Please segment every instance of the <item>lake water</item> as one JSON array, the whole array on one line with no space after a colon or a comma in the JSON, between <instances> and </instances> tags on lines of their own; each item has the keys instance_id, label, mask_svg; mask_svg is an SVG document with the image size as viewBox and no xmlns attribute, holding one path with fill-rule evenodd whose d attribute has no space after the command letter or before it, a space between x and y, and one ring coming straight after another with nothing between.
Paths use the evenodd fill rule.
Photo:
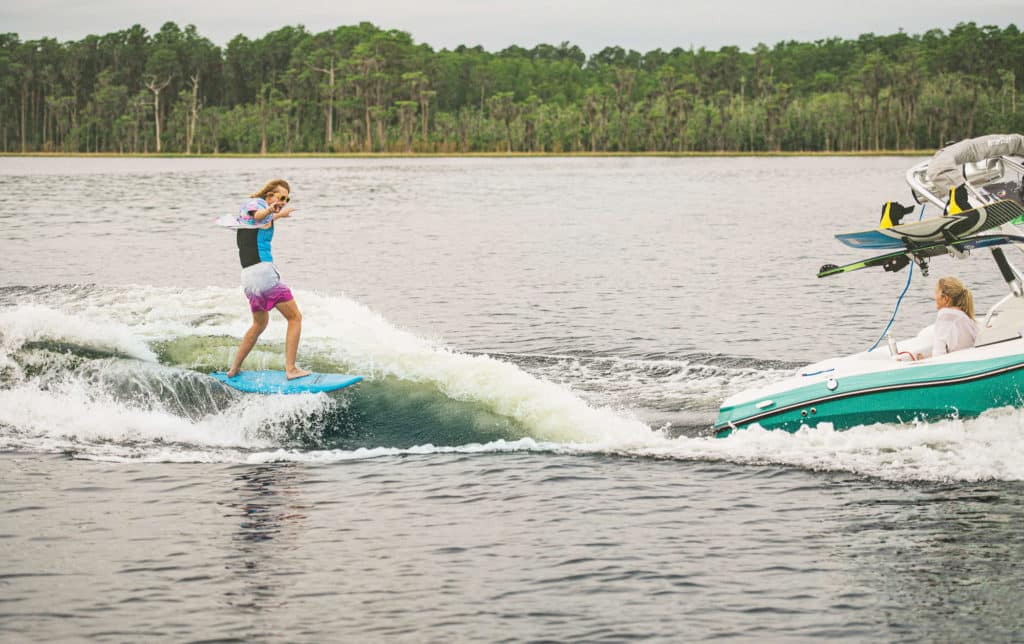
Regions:
<instances>
[{"instance_id":1,"label":"lake water","mask_svg":"<svg viewBox=\"0 0 1024 644\"><path fill-rule=\"evenodd\" d=\"M0 291L0 639L128 641L563 641L684 640L1009 641L1024 634L1024 412L997 408L976 419L781 433L753 429L715 440L708 432L722 398L816 360L869 347L884 329L908 275L870 270L819 281L818 267L861 258L832 235L873 226L885 199L910 200L902 178L911 158L231 159L81 159L0 157L4 264ZM289 179L297 214L276 227L273 256L305 316L298 364L315 370L365 374L366 381L342 393L283 397L236 394L203 374L225 367L251 319L240 287L234 234L211 223L274 176ZM981 312L1005 294L994 263L982 252L965 262L936 258L930 279L915 273L892 330L897 338L913 335L934 318L933 278L955 273L972 286ZM277 314L245 366L281 369L285 322Z\"/></svg>"}]
</instances>

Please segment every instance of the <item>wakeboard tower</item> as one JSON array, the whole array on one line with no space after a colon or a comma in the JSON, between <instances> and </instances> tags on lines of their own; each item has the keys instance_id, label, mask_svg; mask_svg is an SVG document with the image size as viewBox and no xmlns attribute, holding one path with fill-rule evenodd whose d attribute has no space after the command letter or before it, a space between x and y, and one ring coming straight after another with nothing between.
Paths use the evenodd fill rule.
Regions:
<instances>
[{"instance_id":1,"label":"wakeboard tower","mask_svg":"<svg viewBox=\"0 0 1024 644\"><path fill-rule=\"evenodd\" d=\"M937 151L929 160L916 164L905 175L915 202L925 207L931 204L942 211L936 216L905 224L901 223L902 217L915 209L890 201L883 205L880 225L876 229L836 235L837 240L849 247L892 251L885 254L845 265L826 264L819 270L818 278L880 265L887 271L897 272L914 260L927 276L929 258L945 254L963 258L973 249L998 245L991 237L978 234L1011 224L1024 222L1024 134L986 135L958 142ZM1022 233L1015 226L1005 233L1012 235Z\"/></svg>"},{"instance_id":2,"label":"wakeboard tower","mask_svg":"<svg viewBox=\"0 0 1024 644\"><path fill-rule=\"evenodd\" d=\"M913 166L906 174L915 203L934 205L942 211L937 216L911 223L902 223L903 218L915 210L892 200L883 205L878 228L835 235L841 243L856 248L881 249L897 249L912 244L957 240L998 227L1024 216L1024 186L1019 171L1024 160L1024 134L999 134L964 140L940 149L928 160Z\"/></svg>"}]
</instances>

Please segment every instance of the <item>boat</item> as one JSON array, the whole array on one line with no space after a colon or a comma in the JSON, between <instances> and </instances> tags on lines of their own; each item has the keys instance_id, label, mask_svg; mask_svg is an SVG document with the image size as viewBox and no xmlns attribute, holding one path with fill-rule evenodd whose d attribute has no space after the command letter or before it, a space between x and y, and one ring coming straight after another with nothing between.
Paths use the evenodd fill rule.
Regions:
<instances>
[{"instance_id":1,"label":"boat","mask_svg":"<svg viewBox=\"0 0 1024 644\"><path fill-rule=\"evenodd\" d=\"M961 260L982 249L988 250L1009 292L978 320L979 330L974 347L921 360L916 356L932 344L933 326L925 328L915 337L900 342L889 336L870 350L809 364L779 381L743 391L724 399L711 432L720 438L750 426L793 432L827 422L836 431L873 423L902 423L977 416L989 409L1006 406L1024 407L1024 274L1012 264L1004 250L1024 252L1024 229L1011 221L1013 214L1019 224L1024 213L1024 136L1017 134L980 137L949 146L910 168L905 177L915 201L923 208L938 207L932 239L899 238L900 249L842 267L824 265L817 277L828 278L855 270L876 268L896 272L913 263L927 276L931 258L948 255ZM958 190L969 198L970 214L986 213L997 226L960 235L955 227L943 227L950 218L950 201ZM998 209L1005 217L992 216Z\"/></svg>"}]
</instances>

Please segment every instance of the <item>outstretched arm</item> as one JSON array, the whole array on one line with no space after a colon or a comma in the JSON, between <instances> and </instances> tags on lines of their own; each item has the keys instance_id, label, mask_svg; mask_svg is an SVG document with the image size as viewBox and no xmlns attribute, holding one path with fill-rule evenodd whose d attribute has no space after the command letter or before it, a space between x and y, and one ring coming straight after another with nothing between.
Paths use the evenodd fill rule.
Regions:
<instances>
[{"instance_id":1,"label":"outstretched arm","mask_svg":"<svg viewBox=\"0 0 1024 644\"><path fill-rule=\"evenodd\" d=\"M275 212L271 206L271 209L274 213L274 220L284 219L290 217L293 212L297 210L296 208L292 207L287 207L281 208ZM284 204L277 204L278 207Z\"/></svg>"}]
</instances>

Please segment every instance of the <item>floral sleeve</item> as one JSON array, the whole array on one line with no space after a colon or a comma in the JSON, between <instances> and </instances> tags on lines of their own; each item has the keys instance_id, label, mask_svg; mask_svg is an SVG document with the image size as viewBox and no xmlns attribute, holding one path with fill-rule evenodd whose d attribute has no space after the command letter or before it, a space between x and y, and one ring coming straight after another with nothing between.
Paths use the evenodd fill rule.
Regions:
<instances>
[{"instance_id":1,"label":"floral sleeve","mask_svg":"<svg viewBox=\"0 0 1024 644\"><path fill-rule=\"evenodd\" d=\"M262 220L258 222L255 218L255 214L258 210L262 210L268 208L267 202L261 198L250 198L240 206L237 219L240 224L251 225L255 225L259 223L269 223L272 219L273 215L272 213Z\"/></svg>"}]
</instances>

